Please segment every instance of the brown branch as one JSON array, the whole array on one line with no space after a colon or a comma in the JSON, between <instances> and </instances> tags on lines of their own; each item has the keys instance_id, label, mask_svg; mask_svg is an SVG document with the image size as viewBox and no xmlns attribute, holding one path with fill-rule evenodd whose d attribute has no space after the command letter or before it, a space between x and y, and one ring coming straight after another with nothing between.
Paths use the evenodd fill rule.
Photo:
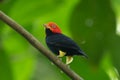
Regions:
<instances>
[{"instance_id":1,"label":"brown branch","mask_svg":"<svg viewBox=\"0 0 120 80\"><path fill-rule=\"evenodd\" d=\"M58 58L52 53L43 46L35 37L26 30L20 25L13 20L1 11L0 12L0 20L1 20L7 24L16 31L20 34L33 46L38 50L44 55L51 61L59 68L65 73L67 74L65 75L68 75L71 79L76 80L82 80L82 78L72 70L66 65L61 61L58 59L60 58Z\"/></svg>"}]
</instances>

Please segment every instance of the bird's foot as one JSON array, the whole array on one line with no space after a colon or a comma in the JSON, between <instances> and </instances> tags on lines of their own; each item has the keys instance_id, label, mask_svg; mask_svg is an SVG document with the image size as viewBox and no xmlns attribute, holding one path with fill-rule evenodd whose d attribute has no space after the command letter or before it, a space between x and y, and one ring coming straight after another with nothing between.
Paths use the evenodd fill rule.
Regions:
<instances>
[{"instance_id":1,"label":"bird's foot","mask_svg":"<svg viewBox=\"0 0 120 80\"><path fill-rule=\"evenodd\" d=\"M73 56L66 56L66 63L67 65L71 63L73 60Z\"/></svg>"},{"instance_id":2,"label":"bird's foot","mask_svg":"<svg viewBox=\"0 0 120 80\"><path fill-rule=\"evenodd\" d=\"M67 54L65 52L61 51L59 51L59 55L56 57L60 57L58 58L65 56Z\"/></svg>"}]
</instances>

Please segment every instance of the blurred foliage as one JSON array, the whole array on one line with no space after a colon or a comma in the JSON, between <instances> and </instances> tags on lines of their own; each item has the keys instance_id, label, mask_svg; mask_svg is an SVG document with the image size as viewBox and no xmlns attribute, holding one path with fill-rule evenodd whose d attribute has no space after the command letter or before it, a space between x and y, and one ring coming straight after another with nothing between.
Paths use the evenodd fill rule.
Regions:
<instances>
[{"instance_id":1,"label":"blurred foliage","mask_svg":"<svg viewBox=\"0 0 120 80\"><path fill-rule=\"evenodd\" d=\"M119 59L120 53L120 42L119 44L120 39L119 35L116 34L118 21L117 21L120 15L120 0L111 0L113 1L107 0L80 0L82 1L76 0L69 0L71 1L63 0L36 0L32 1L26 0L0 0L0 10L4 11L7 14L20 24L23 26L46 46L44 39L45 38L44 29L42 25L43 24L50 21L56 22L61 28L64 34L74 39L88 55L90 59L86 60L77 56L74 57L74 61L69 65L72 69L86 80L119 80L120 66L120 57ZM24 39L20 35L10 28L5 24L1 22L0 23L0 76L0 80L69 80L69 78L54 65L45 57L36 50ZM65 58L63 58L64 62Z\"/></svg>"}]
</instances>

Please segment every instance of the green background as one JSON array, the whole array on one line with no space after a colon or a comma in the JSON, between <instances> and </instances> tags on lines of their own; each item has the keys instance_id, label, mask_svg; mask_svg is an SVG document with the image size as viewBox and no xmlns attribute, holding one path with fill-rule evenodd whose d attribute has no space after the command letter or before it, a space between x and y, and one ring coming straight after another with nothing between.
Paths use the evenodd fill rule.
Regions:
<instances>
[{"instance_id":1,"label":"green background","mask_svg":"<svg viewBox=\"0 0 120 80\"><path fill-rule=\"evenodd\" d=\"M0 0L0 10L4 11L7 15L14 19L14 20L20 24L37 38L43 45L47 47L45 43L45 36L43 24L49 22L56 22L60 27L63 33L68 36L72 38L84 51L89 57L87 60L81 57L77 56L74 57L74 61L70 64L71 69L72 69L82 77L86 80L119 80L120 66L120 27L119 29L120 23L120 0L65 0L13 0ZM53 64L44 56L33 47L21 36L16 32L9 27L4 23L0 20L0 80L70 80L70 78L68 77L59 69ZM63 63L65 60L65 58L63 58Z\"/></svg>"}]
</instances>

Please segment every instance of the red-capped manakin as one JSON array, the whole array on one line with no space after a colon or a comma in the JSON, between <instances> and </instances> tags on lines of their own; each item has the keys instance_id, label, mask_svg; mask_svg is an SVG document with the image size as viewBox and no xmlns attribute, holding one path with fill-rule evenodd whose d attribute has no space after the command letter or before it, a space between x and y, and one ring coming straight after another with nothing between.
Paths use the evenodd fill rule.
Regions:
<instances>
[{"instance_id":1,"label":"red-capped manakin","mask_svg":"<svg viewBox=\"0 0 120 80\"><path fill-rule=\"evenodd\" d=\"M56 23L52 22L48 22L50 23L44 24L46 35L46 43L48 47L53 53L57 54L57 57L61 57L66 56L66 64L70 64L73 60L73 56L75 55L79 55L83 56L87 58L87 56L80 48L73 40L63 34L62 33L59 27Z\"/></svg>"}]
</instances>

